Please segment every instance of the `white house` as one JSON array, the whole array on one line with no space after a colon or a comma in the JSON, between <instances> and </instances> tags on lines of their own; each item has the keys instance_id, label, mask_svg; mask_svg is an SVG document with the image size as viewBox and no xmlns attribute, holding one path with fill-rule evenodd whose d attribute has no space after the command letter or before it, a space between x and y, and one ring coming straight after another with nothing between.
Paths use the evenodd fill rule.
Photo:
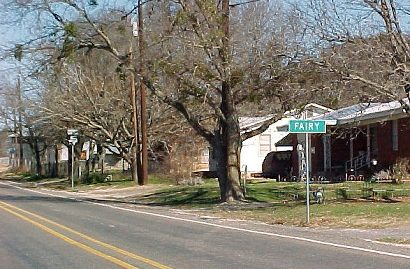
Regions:
<instances>
[{"instance_id":1,"label":"white house","mask_svg":"<svg viewBox=\"0 0 410 269\"><path fill-rule=\"evenodd\" d=\"M243 141L240 159L241 161L241 171L251 173L259 173L263 172L263 163L270 152L284 152L292 150L292 146L277 146L276 143L283 139L288 133L277 129L277 127L285 124L289 121L290 117L285 117L269 126L267 130L260 134ZM268 117L245 117L240 119L240 125L242 132L258 128Z\"/></svg>"},{"instance_id":2,"label":"white house","mask_svg":"<svg viewBox=\"0 0 410 269\"><path fill-rule=\"evenodd\" d=\"M291 111L286 113L284 117L271 125L266 131L258 135L243 141L240 159L241 163L241 172L246 172L249 174L253 174L260 173L269 176L277 176L278 174L285 173L285 175L289 165L290 170L290 159L293 148L292 146L284 145L277 143L281 141L289 134L288 130L282 127L289 125L289 120L294 119L294 115L298 115L299 111ZM240 122L241 131L244 132L257 128L270 117L241 117ZM334 110L317 104L312 103L305 106L304 110L307 111L308 117L315 117Z\"/></svg>"}]
</instances>

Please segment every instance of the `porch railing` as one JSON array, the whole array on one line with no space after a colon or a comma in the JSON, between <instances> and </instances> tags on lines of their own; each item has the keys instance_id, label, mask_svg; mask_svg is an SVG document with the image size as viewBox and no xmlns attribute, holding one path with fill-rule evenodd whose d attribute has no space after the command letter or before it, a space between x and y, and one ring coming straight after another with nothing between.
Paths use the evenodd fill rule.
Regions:
<instances>
[{"instance_id":1,"label":"porch railing","mask_svg":"<svg viewBox=\"0 0 410 269\"><path fill-rule=\"evenodd\" d=\"M345 164L345 171L347 171L351 169L354 169L354 171L358 171L357 170L369 165L370 160L368 159L366 151L365 153L359 155L351 160L346 161Z\"/></svg>"}]
</instances>

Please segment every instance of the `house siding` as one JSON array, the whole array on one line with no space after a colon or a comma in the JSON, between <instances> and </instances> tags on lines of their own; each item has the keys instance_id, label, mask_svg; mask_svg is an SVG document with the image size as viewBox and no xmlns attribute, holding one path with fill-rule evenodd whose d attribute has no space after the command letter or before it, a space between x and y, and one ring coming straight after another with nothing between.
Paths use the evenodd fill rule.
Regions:
<instances>
[{"instance_id":1,"label":"house siding","mask_svg":"<svg viewBox=\"0 0 410 269\"><path fill-rule=\"evenodd\" d=\"M332 135L331 142L332 149L331 154L332 162L332 166L339 167L343 167L344 169L344 165L345 161L349 159L350 152L349 151L349 139L338 138L337 135Z\"/></svg>"},{"instance_id":2,"label":"house siding","mask_svg":"<svg viewBox=\"0 0 410 269\"><path fill-rule=\"evenodd\" d=\"M410 158L410 117L398 120L398 136L399 150L398 152L399 156L397 157L403 157Z\"/></svg>"},{"instance_id":3,"label":"house siding","mask_svg":"<svg viewBox=\"0 0 410 269\"><path fill-rule=\"evenodd\" d=\"M322 139L322 135L311 135L311 146L315 149L313 153L312 151L311 157L312 163L311 161L312 175L314 175L318 172L324 170L324 149Z\"/></svg>"},{"instance_id":4,"label":"house siding","mask_svg":"<svg viewBox=\"0 0 410 269\"><path fill-rule=\"evenodd\" d=\"M293 134L291 134L292 138L292 141L293 149L291 157L292 167L291 175L294 176L300 176L299 173L299 161L298 163L299 158L297 148L298 143L297 139L297 135Z\"/></svg>"},{"instance_id":5,"label":"house siding","mask_svg":"<svg viewBox=\"0 0 410 269\"><path fill-rule=\"evenodd\" d=\"M377 130L377 140L378 150L377 159L379 164L383 167L388 167L395 163L399 158L410 158L410 118L404 118L398 120L398 151L393 150L393 141L392 137L393 127L392 120L378 125Z\"/></svg>"},{"instance_id":6,"label":"house siding","mask_svg":"<svg viewBox=\"0 0 410 269\"><path fill-rule=\"evenodd\" d=\"M396 158L395 153L392 149L392 122L390 121L388 122L382 123L377 126L377 141L378 151L376 157L378 164L382 167L387 167L394 162Z\"/></svg>"}]
</instances>

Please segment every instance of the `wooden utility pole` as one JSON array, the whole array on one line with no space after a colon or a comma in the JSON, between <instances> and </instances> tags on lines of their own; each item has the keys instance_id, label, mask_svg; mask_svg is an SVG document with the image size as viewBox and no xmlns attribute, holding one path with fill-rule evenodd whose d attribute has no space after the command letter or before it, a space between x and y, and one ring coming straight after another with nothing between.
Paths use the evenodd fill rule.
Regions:
<instances>
[{"instance_id":1,"label":"wooden utility pole","mask_svg":"<svg viewBox=\"0 0 410 269\"><path fill-rule=\"evenodd\" d=\"M222 11L223 15L222 28L224 34L223 41L224 48L222 48L226 50L229 48L230 28L229 30L230 18L230 11L229 0L223 0L222 5ZM224 58L228 58L228 51L226 51L226 55L224 55Z\"/></svg>"},{"instance_id":2,"label":"wooden utility pole","mask_svg":"<svg viewBox=\"0 0 410 269\"><path fill-rule=\"evenodd\" d=\"M23 169L24 165L24 156L23 139L22 120L22 102L21 83L21 74L19 74L17 84L18 105L18 133L19 153L19 170Z\"/></svg>"},{"instance_id":3,"label":"wooden utility pole","mask_svg":"<svg viewBox=\"0 0 410 269\"><path fill-rule=\"evenodd\" d=\"M147 133L146 98L146 89L142 78L144 71L145 48L144 45L144 26L141 0L138 0L138 32L139 58L140 90L140 99L141 133L141 141L142 163L142 167L141 175L138 181L138 185L146 185L148 182L148 151L147 146L148 142Z\"/></svg>"},{"instance_id":4,"label":"wooden utility pole","mask_svg":"<svg viewBox=\"0 0 410 269\"><path fill-rule=\"evenodd\" d=\"M134 138L134 144L131 150L133 155L132 160L132 177L135 181L139 183L138 169L139 157L139 151L138 146L139 142L138 121L138 116L136 100L135 76L132 62L133 60L133 56L132 43L129 49L129 53L130 81L130 85L131 89L130 96L132 108L132 130Z\"/></svg>"},{"instance_id":5,"label":"wooden utility pole","mask_svg":"<svg viewBox=\"0 0 410 269\"><path fill-rule=\"evenodd\" d=\"M22 119L22 108L23 110L22 102L21 81L21 70L20 68L19 73L17 79L17 86L18 108L18 141L16 141L19 145L19 162L18 166L20 170L23 168L24 162L24 158L23 153L24 155L23 140ZM23 46L19 44L20 45L16 45L14 53L14 57L17 61L21 62L23 53Z\"/></svg>"}]
</instances>

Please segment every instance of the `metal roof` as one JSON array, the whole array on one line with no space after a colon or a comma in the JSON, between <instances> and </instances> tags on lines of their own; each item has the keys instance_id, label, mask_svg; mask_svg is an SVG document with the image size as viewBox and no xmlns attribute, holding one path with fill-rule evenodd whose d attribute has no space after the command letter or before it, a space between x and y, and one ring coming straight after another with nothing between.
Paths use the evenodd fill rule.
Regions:
<instances>
[{"instance_id":1,"label":"metal roof","mask_svg":"<svg viewBox=\"0 0 410 269\"><path fill-rule=\"evenodd\" d=\"M323 120L335 120L337 125L353 124L354 123L358 124L363 123L375 122L384 121L390 119L394 117L398 118L407 116L403 110L401 105L399 101L391 101L393 102L381 103L362 103L339 109L329 113L326 113L314 119ZM402 100L408 103L408 100Z\"/></svg>"},{"instance_id":2,"label":"metal roof","mask_svg":"<svg viewBox=\"0 0 410 269\"><path fill-rule=\"evenodd\" d=\"M253 117L240 117L239 119L239 123L241 131L245 131L255 129L261 125L264 123L262 122L264 122L272 117L272 115L267 115L269 116Z\"/></svg>"},{"instance_id":3,"label":"metal roof","mask_svg":"<svg viewBox=\"0 0 410 269\"><path fill-rule=\"evenodd\" d=\"M244 132L256 129L262 125L265 121L273 117L275 115L266 115L268 116L252 117L239 117L239 123L241 132ZM274 123L271 124L279 129L289 124L289 120L299 116L300 117L301 110L294 110L288 111L284 113L283 117ZM334 110L314 103L310 103L305 105L304 109L310 112L315 116L324 114L325 113L330 113ZM330 125L334 125L331 122Z\"/></svg>"},{"instance_id":4,"label":"metal roof","mask_svg":"<svg viewBox=\"0 0 410 269\"><path fill-rule=\"evenodd\" d=\"M354 105L347 107L341 108L337 110L328 113L324 113L315 119L326 120L345 120L357 117L361 115L363 115L363 113L367 112L366 110L370 109L376 106L380 105L380 103L362 103Z\"/></svg>"}]
</instances>

